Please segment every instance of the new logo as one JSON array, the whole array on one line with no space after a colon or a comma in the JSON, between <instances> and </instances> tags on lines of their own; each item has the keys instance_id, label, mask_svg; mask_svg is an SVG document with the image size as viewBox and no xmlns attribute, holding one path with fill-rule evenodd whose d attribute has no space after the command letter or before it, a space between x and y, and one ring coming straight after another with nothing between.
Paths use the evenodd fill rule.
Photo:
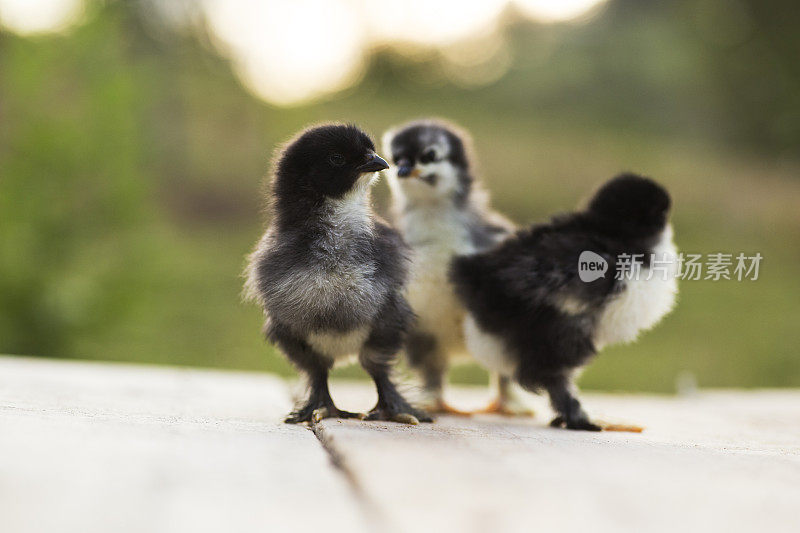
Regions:
<instances>
[{"instance_id":1,"label":"new logo","mask_svg":"<svg viewBox=\"0 0 800 533\"><path fill-rule=\"evenodd\" d=\"M603 257L596 253L588 250L581 253L578 260L578 273L581 281L588 283L600 278L604 278L608 268L608 263Z\"/></svg>"}]
</instances>

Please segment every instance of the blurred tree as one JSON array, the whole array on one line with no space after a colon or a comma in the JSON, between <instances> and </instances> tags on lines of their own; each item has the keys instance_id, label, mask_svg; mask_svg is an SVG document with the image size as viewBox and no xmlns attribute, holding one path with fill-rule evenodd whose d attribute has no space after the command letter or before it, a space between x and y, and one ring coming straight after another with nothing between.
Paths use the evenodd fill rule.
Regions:
<instances>
[{"instance_id":1,"label":"blurred tree","mask_svg":"<svg viewBox=\"0 0 800 533\"><path fill-rule=\"evenodd\" d=\"M191 34L157 19L150 0L124 1L89 0L84 22L68 33L23 38L0 30L0 352L57 356L153 358L153 353L140 353L165 340L171 326L148 317L168 306L184 324L191 304L167 301L165 291L153 296L164 284L178 292L177 285L184 282L188 293L196 292L189 278L203 276L200 267L179 257L169 235L170 221L189 227L201 222L241 220L242 213L255 214L258 203L251 190L263 174L271 138L264 141L266 106L249 96L235 80L228 63L203 45L203 33ZM236 282L238 251L224 281ZM230 304L235 306L238 287L234 287ZM119 346L126 341L140 343L140 347Z\"/></svg>"},{"instance_id":2,"label":"blurred tree","mask_svg":"<svg viewBox=\"0 0 800 533\"><path fill-rule=\"evenodd\" d=\"M731 136L734 140L774 152L783 152L796 158L800 152L800 16L797 2L786 0L705 0L695 7L695 22L698 32L704 37L710 50L707 66L717 77L716 93L720 98L720 104L734 118Z\"/></svg>"},{"instance_id":3,"label":"blurred tree","mask_svg":"<svg viewBox=\"0 0 800 533\"><path fill-rule=\"evenodd\" d=\"M596 17L583 24L539 24L510 14L505 31L513 59L508 73L488 85L469 88L455 86L433 54L415 56L413 61L386 50L380 50L364 82L367 86L381 79L386 90L401 94L416 91L444 101L458 100L471 106L479 102L492 108L493 112L528 118L532 124L542 123L670 137L691 138L720 145L732 145L765 154L797 157L800 138L800 34L798 30L800 10L795 2L775 0L610 0Z\"/></svg>"},{"instance_id":4,"label":"blurred tree","mask_svg":"<svg viewBox=\"0 0 800 533\"><path fill-rule=\"evenodd\" d=\"M72 340L79 334L100 330L121 319L135 294L136 280L146 269L148 246L141 229L151 223L145 207L149 184L143 178L147 144L141 126L148 85L148 73L132 58L125 9L105 9L100 17L97 10L90 10L87 23L68 36L57 35L28 39L0 33L2 126L0 150L0 324L0 352L57 355L71 355Z\"/></svg>"}]
</instances>

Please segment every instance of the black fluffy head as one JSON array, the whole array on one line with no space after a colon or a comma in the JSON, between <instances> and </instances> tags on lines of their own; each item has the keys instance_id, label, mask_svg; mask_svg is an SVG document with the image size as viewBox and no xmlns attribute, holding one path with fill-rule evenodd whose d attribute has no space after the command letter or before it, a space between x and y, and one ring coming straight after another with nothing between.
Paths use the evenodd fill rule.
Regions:
<instances>
[{"instance_id":1,"label":"black fluffy head","mask_svg":"<svg viewBox=\"0 0 800 533\"><path fill-rule=\"evenodd\" d=\"M391 135L391 139L388 146L393 162L400 167L420 164L426 164L444 159L460 169L466 170L470 167L464 140L465 134L455 126L441 121L425 120L412 122L403 126Z\"/></svg>"},{"instance_id":2,"label":"black fluffy head","mask_svg":"<svg viewBox=\"0 0 800 533\"><path fill-rule=\"evenodd\" d=\"M587 212L594 222L600 227L608 231L628 236L645 237L660 233L666 225L671 203L670 196L664 188L653 180L629 173L618 176L604 184L590 201Z\"/></svg>"},{"instance_id":3,"label":"black fluffy head","mask_svg":"<svg viewBox=\"0 0 800 533\"><path fill-rule=\"evenodd\" d=\"M305 198L318 200L326 197L339 198L354 187L362 174L378 171L388 167L387 163L375 155L375 147L368 135L354 125L333 124L317 126L307 129L286 144L279 156L275 169L273 192L278 201Z\"/></svg>"},{"instance_id":4,"label":"black fluffy head","mask_svg":"<svg viewBox=\"0 0 800 533\"><path fill-rule=\"evenodd\" d=\"M386 133L383 140L384 152L390 156L396 171L391 174L393 180L394 175L402 187L411 187L411 193L426 198L439 198L455 200L456 204L464 203L470 192L473 180L470 170L469 136L458 127L440 120L427 119L411 122ZM416 187L420 183L427 187Z\"/></svg>"}]
</instances>

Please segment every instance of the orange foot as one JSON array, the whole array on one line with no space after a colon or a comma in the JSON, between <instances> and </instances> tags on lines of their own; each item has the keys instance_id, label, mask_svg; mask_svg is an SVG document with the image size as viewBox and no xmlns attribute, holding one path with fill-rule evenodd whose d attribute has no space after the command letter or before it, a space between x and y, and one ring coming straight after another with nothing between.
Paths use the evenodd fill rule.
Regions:
<instances>
[{"instance_id":1,"label":"orange foot","mask_svg":"<svg viewBox=\"0 0 800 533\"><path fill-rule=\"evenodd\" d=\"M503 416L531 417L535 416L534 410L519 402L511 401L503 401L499 398L496 398L485 408L475 411L474 414L497 414Z\"/></svg>"},{"instance_id":2,"label":"orange foot","mask_svg":"<svg viewBox=\"0 0 800 533\"><path fill-rule=\"evenodd\" d=\"M603 431L628 432L641 433L644 429L643 427L634 425L620 424L613 423L597 422L597 424L601 427Z\"/></svg>"},{"instance_id":3,"label":"orange foot","mask_svg":"<svg viewBox=\"0 0 800 533\"><path fill-rule=\"evenodd\" d=\"M463 416L468 417L472 415L472 413L467 411L460 410L446 403L443 399L439 399L425 409L430 413L439 414L444 414L458 416Z\"/></svg>"}]
</instances>

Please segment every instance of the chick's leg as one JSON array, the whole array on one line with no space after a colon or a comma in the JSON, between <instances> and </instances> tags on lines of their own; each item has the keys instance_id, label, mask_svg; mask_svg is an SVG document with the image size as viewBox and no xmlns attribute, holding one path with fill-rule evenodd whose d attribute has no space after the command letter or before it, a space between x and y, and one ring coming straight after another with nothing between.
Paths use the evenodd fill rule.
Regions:
<instances>
[{"instance_id":1,"label":"chick's leg","mask_svg":"<svg viewBox=\"0 0 800 533\"><path fill-rule=\"evenodd\" d=\"M328 371L326 368L323 372L315 373L310 376L309 385L310 389L308 399L295 409L285 420L286 423L296 423L307 422L314 424L326 418L352 418L363 419L367 416L363 413L345 411L336 407L330 395L328 384Z\"/></svg>"},{"instance_id":2,"label":"chick's leg","mask_svg":"<svg viewBox=\"0 0 800 533\"><path fill-rule=\"evenodd\" d=\"M331 360L314 351L308 344L292 335L290 331L277 325L271 325L267 332L269 338L278 345L296 366L307 375L309 391L307 399L301 403L285 418L284 422L293 424L305 422L314 423L326 418L365 418L366 414L350 412L338 409L332 400L328 386L328 375L332 364Z\"/></svg>"},{"instance_id":3,"label":"chick's leg","mask_svg":"<svg viewBox=\"0 0 800 533\"><path fill-rule=\"evenodd\" d=\"M566 378L557 380L546 387L549 395L552 406L557 415L549 424L554 427L564 427L568 429L578 430L599 431L603 430L599 425L592 423L572 389L572 383Z\"/></svg>"},{"instance_id":4,"label":"chick's leg","mask_svg":"<svg viewBox=\"0 0 800 533\"><path fill-rule=\"evenodd\" d=\"M393 382L390 374L392 366L407 337L414 315L406 300L397 294L389 299L380 312L377 320L359 355L359 362L375 382L378 396L378 401L367 417L371 420L384 420L415 424L419 422L432 422L431 417L422 410L412 407L400 393Z\"/></svg>"},{"instance_id":5,"label":"chick's leg","mask_svg":"<svg viewBox=\"0 0 800 533\"><path fill-rule=\"evenodd\" d=\"M369 350L365 350L360 356L360 361L363 367L372 378L376 386L378 397L377 403L367 416L367 420L384 420L411 424L415 425L421 422L432 422L432 418L424 411L411 406L398 390L391 378L391 362L393 357Z\"/></svg>"},{"instance_id":6,"label":"chick's leg","mask_svg":"<svg viewBox=\"0 0 800 533\"><path fill-rule=\"evenodd\" d=\"M513 380L509 377L492 373L490 387L497 389L498 396L486 407L475 412L481 414L497 414L505 416L521 416L532 417L536 414L533 409L527 405L515 387Z\"/></svg>"},{"instance_id":7,"label":"chick's leg","mask_svg":"<svg viewBox=\"0 0 800 533\"><path fill-rule=\"evenodd\" d=\"M406 350L410 365L419 371L423 380L424 400L424 407L429 412L439 414L446 414L462 416L470 416L469 412L460 410L448 404L444 399L443 391L447 370L447 358L440 348L435 338L431 335L419 332L414 332L409 335Z\"/></svg>"}]
</instances>

